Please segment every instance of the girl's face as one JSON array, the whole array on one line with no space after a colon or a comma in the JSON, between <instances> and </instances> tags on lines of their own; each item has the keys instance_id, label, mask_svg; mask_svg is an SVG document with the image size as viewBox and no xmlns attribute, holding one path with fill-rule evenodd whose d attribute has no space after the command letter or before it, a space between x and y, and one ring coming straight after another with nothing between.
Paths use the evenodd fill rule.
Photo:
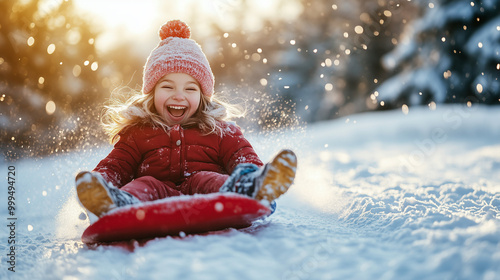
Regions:
<instances>
[{"instance_id":1,"label":"girl's face","mask_svg":"<svg viewBox=\"0 0 500 280\"><path fill-rule=\"evenodd\" d=\"M157 111L164 119L167 125L181 124L194 115L199 107L201 98L201 88L198 82L190 75L183 73L171 73L162 77L155 86L154 91L154 104Z\"/></svg>"}]
</instances>

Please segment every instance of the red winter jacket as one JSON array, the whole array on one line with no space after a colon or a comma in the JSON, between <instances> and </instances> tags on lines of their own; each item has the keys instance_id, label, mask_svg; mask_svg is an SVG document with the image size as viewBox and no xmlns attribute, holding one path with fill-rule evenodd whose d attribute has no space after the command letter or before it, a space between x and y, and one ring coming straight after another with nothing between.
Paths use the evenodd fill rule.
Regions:
<instances>
[{"instance_id":1,"label":"red winter jacket","mask_svg":"<svg viewBox=\"0 0 500 280\"><path fill-rule=\"evenodd\" d=\"M179 125L175 125L167 132L160 128L146 127L134 127L120 134L120 138L108 156L100 162L94 170L102 174L105 179L117 187L121 187L136 178L144 176L151 176L161 181L169 181L178 185L191 175L200 171L211 171L229 175L239 163L253 163L259 166L264 165L250 144L244 137L241 131L236 125L228 123L222 123L225 132L223 136L213 134L205 135L197 128L183 128Z\"/></svg>"}]
</instances>

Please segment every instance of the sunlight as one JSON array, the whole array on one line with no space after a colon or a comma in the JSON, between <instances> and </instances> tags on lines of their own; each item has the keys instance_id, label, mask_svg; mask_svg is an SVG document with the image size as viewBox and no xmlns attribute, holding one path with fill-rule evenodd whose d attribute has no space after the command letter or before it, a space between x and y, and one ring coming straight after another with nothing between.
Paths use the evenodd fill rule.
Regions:
<instances>
[{"instance_id":1,"label":"sunlight","mask_svg":"<svg viewBox=\"0 0 500 280\"><path fill-rule=\"evenodd\" d=\"M117 42L131 42L149 49L157 43L157 37L151 35L156 33L160 25L170 19L180 19L186 22L202 36L210 36L213 28L206 22L214 22L224 31L242 30L255 32L261 30L265 20L291 20L301 12L302 7L299 1L259 0L246 2L238 0L191 0L170 2L155 0L138 1L134 0L74 0L76 8L85 16L95 18L96 27L102 32L95 44L101 50L109 50ZM280 9L280 13L275 12Z\"/></svg>"},{"instance_id":2,"label":"sunlight","mask_svg":"<svg viewBox=\"0 0 500 280\"><path fill-rule=\"evenodd\" d=\"M80 11L84 13L90 13L95 16L97 16L102 23L102 29L109 29L124 28L129 32L136 34L142 32L149 27L152 17L150 16L155 14L152 12L156 10L158 3L157 1L146 1L124 0L108 0L104 1L96 0L75 0L76 7L81 9Z\"/></svg>"},{"instance_id":3,"label":"sunlight","mask_svg":"<svg viewBox=\"0 0 500 280\"><path fill-rule=\"evenodd\" d=\"M299 200L307 203L315 209L324 213L334 213L339 214L348 202L339 189L335 184L334 176L326 167L312 163L318 160L314 157L310 157L306 158L303 158L300 166L300 172L295 180L294 187L289 190L290 194Z\"/></svg>"},{"instance_id":4,"label":"sunlight","mask_svg":"<svg viewBox=\"0 0 500 280\"><path fill-rule=\"evenodd\" d=\"M82 14L96 19L94 23L101 33L98 40L96 40L96 47L101 50L110 50L118 42L129 41L135 39L144 39L145 34L151 34L151 32L155 32L153 24L157 22L158 10L159 1L111 0L102 1L96 0L75 0L75 6Z\"/></svg>"}]
</instances>

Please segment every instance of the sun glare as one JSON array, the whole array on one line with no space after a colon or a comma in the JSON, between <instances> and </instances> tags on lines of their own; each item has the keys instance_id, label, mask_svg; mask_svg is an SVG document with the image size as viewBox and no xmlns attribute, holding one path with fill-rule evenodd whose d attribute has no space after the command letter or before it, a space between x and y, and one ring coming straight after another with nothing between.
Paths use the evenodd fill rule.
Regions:
<instances>
[{"instance_id":1,"label":"sun glare","mask_svg":"<svg viewBox=\"0 0 500 280\"><path fill-rule=\"evenodd\" d=\"M77 8L84 15L95 19L94 23L101 32L101 36L96 42L97 49L108 50L118 41L142 42L140 46L150 50L157 42L157 37L150 34L156 34L160 25L170 19L180 19L185 21L200 34L210 34L210 26L205 23L209 18L211 22L216 22L224 31L231 31L235 28L244 28L248 31L257 31L261 29L264 20L291 18L295 17L300 11L300 6L297 1L287 1L256 0L247 2L236 0L196 0L174 1L147 0L143 1L130 0L73 0ZM246 10L244 19L238 16L240 8ZM278 10L282 11L278 15L274 12Z\"/></svg>"},{"instance_id":2,"label":"sun glare","mask_svg":"<svg viewBox=\"0 0 500 280\"><path fill-rule=\"evenodd\" d=\"M100 0L75 0L75 5L79 8L81 12L90 14L98 17L98 21L107 29L123 28L132 33L139 33L141 32L150 25L150 21L155 13L158 2L154 1L119 0L108 0L104 1Z\"/></svg>"},{"instance_id":3,"label":"sun glare","mask_svg":"<svg viewBox=\"0 0 500 280\"><path fill-rule=\"evenodd\" d=\"M118 41L127 41L138 37L142 37L146 34L151 31L152 25L156 18L158 7L158 1L113 0L108 0L104 1L98 0L75 0L74 4L83 15L96 19L92 21L102 34L96 42L97 49L108 50Z\"/></svg>"}]
</instances>

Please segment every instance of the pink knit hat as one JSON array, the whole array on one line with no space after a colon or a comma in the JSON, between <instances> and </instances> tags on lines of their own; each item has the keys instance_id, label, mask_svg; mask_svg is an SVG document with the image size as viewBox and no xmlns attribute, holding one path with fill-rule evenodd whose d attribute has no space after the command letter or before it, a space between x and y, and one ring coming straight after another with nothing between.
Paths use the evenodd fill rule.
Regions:
<instances>
[{"instance_id":1,"label":"pink knit hat","mask_svg":"<svg viewBox=\"0 0 500 280\"><path fill-rule=\"evenodd\" d=\"M189 39L191 34L189 26L185 23L179 20L171 20L164 24L159 31L159 35L161 40L157 47L153 50L147 60L144 70L142 92L146 94L151 92L160 78L169 73L185 73L190 75L199 82L203 94L211 98L214 91L214 77L207 59L200 47L194 40Z\"/></svg>"}]
</instances>

